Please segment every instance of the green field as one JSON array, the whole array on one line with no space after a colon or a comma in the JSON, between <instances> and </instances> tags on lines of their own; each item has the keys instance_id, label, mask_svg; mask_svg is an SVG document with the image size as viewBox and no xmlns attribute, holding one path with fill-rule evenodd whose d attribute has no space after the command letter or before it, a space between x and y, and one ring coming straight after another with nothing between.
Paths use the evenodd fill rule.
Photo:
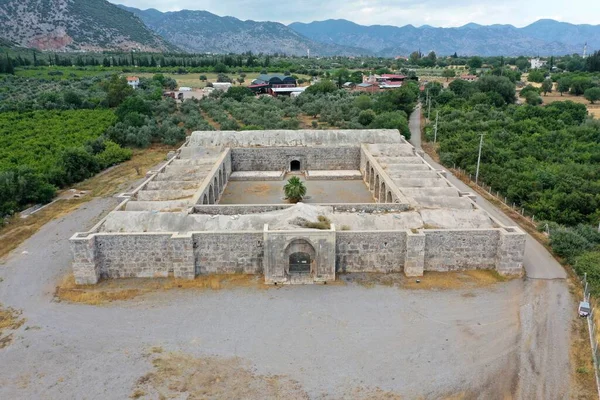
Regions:
<instances>
[{"instance_id":1,"label":"green field","mask_svg":"<svg viewBox=\"0 0 600 400\"><path fill-rule=\"evenodd\" d=\"M14 167L25 165L29 166L41 173L45 173L55 165L63 150L70 147L79 147L89 140L99 137L117 119L111 110L104 109L100 110L39 111L24 113L12 112L0 113L0 171Z\"/></svg>"}]
</instances>

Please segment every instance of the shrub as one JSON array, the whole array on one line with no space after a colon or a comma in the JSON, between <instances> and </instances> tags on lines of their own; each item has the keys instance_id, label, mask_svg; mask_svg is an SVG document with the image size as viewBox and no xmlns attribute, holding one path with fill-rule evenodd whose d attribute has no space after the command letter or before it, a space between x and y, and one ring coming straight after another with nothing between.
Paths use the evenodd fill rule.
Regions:
<instances>
[{"instance_id":1,"label":"shrub","mask_svg":"<svg viewBox=\"0 0 600 400\"><path fill-rule=\"evenodd\" d=\"M306 193L306 187L302 181L297 177L293 175L287 182L283 189L286 199L292 203L296 203L302 200Z\"/></svg>"},{"instance_id":2,"label":"shrub","mask_svg":"<svg viewBox=\"0 0 600 400\"><path fill-rule=\"evenodd\" d=\"M331 221L326 217L322 215L319 215L316 222L307 221L303 223L304 227L312 229L327 230L331 229Z\"/></svg>"},{"instance_id":3,"label":"shrub","mask_svg":"<svg viewBox=\"0 0 600 400\"><path fill-rule=\"evenodd\" d=\"M132 155L132 151L129 149L121 148L117 143L110 141L104 141L105 149L96 156L98 160L99 164L101 168L106 168L120 163L127 160L131 159Z\"/></svg>"}]
</instances>

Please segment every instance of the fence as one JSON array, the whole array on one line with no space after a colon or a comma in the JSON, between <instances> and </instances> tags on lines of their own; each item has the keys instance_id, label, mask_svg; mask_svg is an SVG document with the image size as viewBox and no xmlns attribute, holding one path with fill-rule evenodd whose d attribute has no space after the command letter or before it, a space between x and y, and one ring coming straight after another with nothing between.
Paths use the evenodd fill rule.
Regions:
<instances>
[{"instance_id":1,"label":"fence","mask_svg":"<svg viewBox=\"0 0 600 400\"><path fill-rule=\"evenodd\" d=\"M523 207L518 207L515 203L509 204L507 197L501 195L499 191L494 192L491 186L486 185L484 182L476 183L473 179L472 175L463 170L459 166L459 168L453 167L455 168L451 168L452 173L460 179L467 180L474 185L505 206L511 209L515 212L521 216L535 228L536 228L535 216L534 214L528 215Z\"/></svg>"},{"instance_id":2,"label":"fence","mask_svg":"<svg viewBox=\"0 0 600 400\"><path fill-rule=\"evenodd\" d=\"M595 321L596 313L595 308L592 304L589 287L587 283L587 276L585 273L582 279L580 277L584 293L584 301L590 302L591 310L590 316L587 319L595 375L599 398L600 396L600 377L598 373L600 366L600 344L598 340L598 326ZM452 173L460 179L468 181L507 207L511 209L520 215L535 228L535 215L526 215L524 208L515 207L514 202L512 205L507 202L507 198L502 196L498 191L495 194L492 188L484 183L477 183L471 178L473 176L460 168L452 168Z\"/></svg>"},{"instance_id":3,"label":"fence","mask_svg":"<svg viewBox=\"0 0 600 400\"><path fill-rule=\"evenodd\" d=\"M581 278L581 282L584 289L583 297L583 301L586 301L590 303L591 311L589 317L587 317L588 327L590 338L590 342L592 350L592 355L594 366L595 371L595 375L600 397L600 376L598 375L598 371L600 368L600 344L598 341L598 333L597 326L595 320L596 313L595 308L592 304L589 287L587 281L587 274L584 274L583 278Z\"/></svg>"}]
</instances>

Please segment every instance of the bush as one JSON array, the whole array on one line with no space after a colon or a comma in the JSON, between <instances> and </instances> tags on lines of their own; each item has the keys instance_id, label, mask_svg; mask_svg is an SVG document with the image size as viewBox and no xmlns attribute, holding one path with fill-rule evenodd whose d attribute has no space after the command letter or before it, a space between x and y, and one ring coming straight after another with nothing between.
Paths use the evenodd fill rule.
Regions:
<instances>
[{"instance_id":1,"label":"bush","mask_svg":"<svg viewBox=\"0 0 600 400\"><path fill-rule=\"evenodd\" d=\"M561 257L565 258L569 263L573 263L576 257L587 251L591 250L593 246L587 239L571 229L559 229L550 232L550 244L554 252Z\"/></svg>"},{"instance_id":2,"label":"bush","mask_svg":"<svg viewBox=\"0 0 600 400\"><path fill-rule=\"evenodd\" d=\"M593 105L596 101L600 100L600 87L594 87L592 88L586 89L584 93L584 97Z\"/></svg>"},{"instance_id":3,"label":"bush","mask_svg":"<svg viewBox=\"0 0 600 400\"><path fill-rule=\"evenodd\" d=\"M103 151L96 156L99 164L102 169L115 165L127 160L131 159L132 155L132 151L129 149L121 148L117 143L110 141L105 141L104 143L105 147Z\"/></svg>"},{"instance_id":4,"label":"bush","mask_svg":"<svg viewBox=\"0 0 600 400\"><path fill-rule=\"evenodd\" d=\"M96 158L82 148L71 148L64 151L59 162L61 167L64 172L65 179L64 183L68 185L77 182L79 182L92 176L96 173L100 171L100 166Z\"/></svg>"},{"instance_id":5,"label":"bush","mask_svg":"<svg viewBox=\"0 0 600 400\"><path fill-rule=\"evenodd\" d=\"M364 126L367 126L372 123L376 116L375 112L372 110L365 110L361 111L358 117L358 122Z\"/></svg>"}]
</instances>

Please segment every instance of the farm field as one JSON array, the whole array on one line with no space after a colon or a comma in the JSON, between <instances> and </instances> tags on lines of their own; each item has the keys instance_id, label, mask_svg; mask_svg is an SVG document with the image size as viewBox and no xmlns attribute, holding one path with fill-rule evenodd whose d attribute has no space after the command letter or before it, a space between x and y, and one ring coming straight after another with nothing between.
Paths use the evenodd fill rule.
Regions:
<instances>
[{"instance_id":1,"label":"farm field","mask_svg":"<svg viewBox=\"0 0 600 400\"><path fill-rule=\"evenodd\" d=\"M546 95L542 94L543 104L550 104L557 101L567 101L567 100L583 104L585 105L589 113L593 115L596 118L600 118L600 103L592 104L582 96L576 96L565 93L562 97L559 92L553 92Z\"/></svg>"},{"instance_id":2,"label":"farm field","mask_svg":"<svg viewBox=\"0 0 600 400\"><path fill-rule=\"evenodd\" d=\"M39 172L46 172L54 166L63 149L81 146L89 140L99 137L109 126L113 124L116 118L113 112L107 109L100 110L35 111L26 113L10 112L0 114L0 170L26 165Z\"/></svg>"}]
</instances>

